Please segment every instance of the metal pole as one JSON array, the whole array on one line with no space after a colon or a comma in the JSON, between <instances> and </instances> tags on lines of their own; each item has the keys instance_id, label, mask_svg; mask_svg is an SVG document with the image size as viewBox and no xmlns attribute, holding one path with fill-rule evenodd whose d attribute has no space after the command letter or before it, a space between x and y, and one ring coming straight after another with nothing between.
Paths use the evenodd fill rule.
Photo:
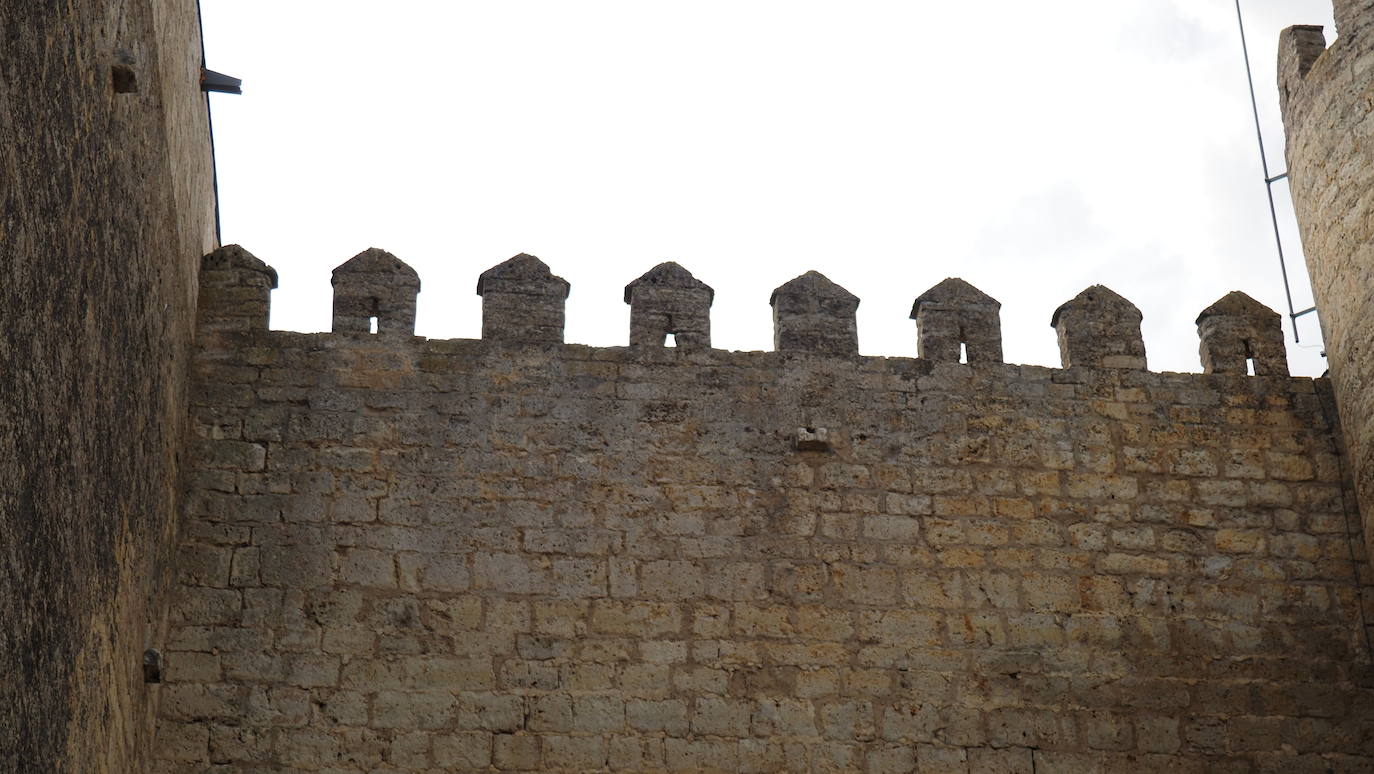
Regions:
<instances>
[{"instance_id":1,"label":"metal pole","mask_svg":"<svg viewBox=\"0 0 1374 774\"><path fill-rule=\"evenodd\" d=\"M1287 177L1287 172L1277 176L1270 176L1258 107L1246 37L1240 0L1235 0L1236 11L1253 115L1275 242L1279 258L1282 277L1295 343L1301 343L1296 320L1300 315L1295 312L1288 275L1272 187L1274 183Z\"/></svg>"}]
</instances>

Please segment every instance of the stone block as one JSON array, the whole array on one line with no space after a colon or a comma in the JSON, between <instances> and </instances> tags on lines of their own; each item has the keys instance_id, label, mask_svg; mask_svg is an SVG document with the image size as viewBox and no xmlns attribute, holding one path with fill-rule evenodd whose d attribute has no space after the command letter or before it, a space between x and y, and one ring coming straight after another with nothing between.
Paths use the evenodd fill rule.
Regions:
<instances>
[{"instance_id":1,"label":"stone block","mask_svg":"<svg viewBox=\"0 0 1374 774\"><path fill-rule=\"evenodd\" d=\"M477 294L483 298L482 336L483 340L525 343L562 343L564 331L564 304L571 288L567 281L552 274L547 265L534 256L520 254L482 273L477 285Z\"/></svg>"},{"instance_id":2,"label":"stone block","mask_svg":"<svg viewBox=\"0 0 1374 774\"><path fill-rule=\"evenodd\" d=\"M540 737L508 734L498 734L493 737L493 747L492 762L498 770L538 771L541 764L541 744Z\"/></svg>"},{"instance_id":3,"label":"stone block","mask_svg":"<svg viewBox=\"0 0 1374 774\"><path fill-rule=\"evenodd\" d=\"M988 748L974 748L967 751L969 774L1032 774L1038 770L1033 760L1034 750L1019 748L998 749Z\"/></svg>"},{"instance_id":4,"label":"stone block","mask_svg":"<svg viewBox=\"0 0 1374 774\"><path fill-rule=\"evenodd\" d=\"M1244 293L1235 290L1203 311L1197 319L1202 365L1205 373L1234 374L1264 376L1285 376L1289 374L1280 316Z\"/></svg>"},{"instance_id":5,"label":"stone block","mask_svg":"<svg viewBox=\"0 0 1374 774\"><path fill-rule=\"evenodd\" d=\"M209 726L203 723L185 723L167 722L159 725L154 745L159 760L189 763L205 763L208 759L209 737Z\"/></svg>"},{"instance_id":6,"label":"stone block","mask_svg":"<svg viewBox=\"0 0 1374 774\"><path fill-rule=\"evenodd\" d=\"M333 296L332 331L336 333L361 334L413 335L416 315L416 297L420 289L420 281L415 271L394 255L377 248L369 248L334 269L332 274Z\"/></svg>"},{"instance_id":7,"label":"stone block","mask_svg":"<svg viewBox=\"0 0 1374 774\"><path fill-rule=\"evenodd\" d=\"M379 729L421 729L432 730L444 728L452 722L457 712L457 702L452 692L437 690L423 691L380 691L372 698L371 727ZM474 724L465 728L479 728Z\"/></svg>"},{"instance_id":8,"label":"stone block","mask_svg":"<svg viewBox=\"0 0 1374 774\"><path fill-rule=\"evenodd\" d=\"M668 738L664 744L667 770L671 772L733 772L739 769L738 741L734 740L718 739L680 739Z\"/></svg>"},{"instance_id":9,"label":"stone block","mask_svg":"<svg viewBox=\"0 0 1374 774\"><path fill-rule=\"evenodd\" d=\"M630 346L664 347L666 337L672 336L676 347L690 350L710 348L710 309L714 294L713 290L676 263L665 261L626 286L624 301L631 306Z\"/></svg>"},{"instance_id":10,"label":"stone block","mask_svg":"<svg viewBox=\"0 0 1374 774\"><path fill-rule=\"evenodd\" d=\"M624 731L626 722L625 700L617 695L587 695L573 697L572 731L576 733L603 733Z\"/></svg>"},{"instance_id":11,"label":"stone block","mask_svg":"<svg viewBox=\"0 0 1374 774\"><path fill-rule=\"evenodd\" d=\"M600 736L572 736L550 735L542 737L543 766L553 769L563 769L579 771L590 771L603 769L607 762L607 741Z\"/></svg>"},{"instance_id":12,"label":"stone block","mask_svg":"<svg viewBox=\"0 0 1374 774\"><path fill-rule=\"evenodd\" d=\"M1002 345L1000 325L1000 303L959 278L947 278L915 299L910 318L916 321L918 332L918 354L920 358L942 363L1002 363Z\"/></svg>"},{"instance_id":13,"label":"stone block","mask_svg":"<svg viewBox=\"0 0 1374 774\"><path fill-rule=\"evenodd\" d=\"M392 740L388 754L388 760L394 765L411 769L423 769L429 767L430 753L430 734L423 732L412 732L399 735Z\"/></svg>"},{"instance_id":14,"label":"stone block","mask_svg":"<svg viewBox=\"0 0 1374 774\"><path fill-rule=\"evenodd\" d=\"M678 699L657 700L631 699L626 702L625 709L627 722L630 729L642 732L663 732L670 736L680 737L686 735L688 730L688 705L684 700Z\"/></svg>"},{"instance_id":15,"label":"stone block","mask_svg":"<svg viewBox=\"0 0 1374 774\"><path fill-rule=\"evenodd\" d=\"M859 353L855 315L860 299L817 272L812 271L798 277L774 290L769 302L773 309L775 350L782 352L803 352L827 355L855 356Z\"/></svg>"},{"instance_id":16,"label":"stone block","mask_svg":"<svg viewBox=\"0 0 1374 774\"><path fill-rule=\"evenodd\" d=\"M1104 286L1094 285L1055 310L1050 324L1057 332L1063 367L1118 368L1142 370L1146 368L1145 348L1140 330L1142 316L1138 308L1122 297Z\"/></svg>"},{"instance_id":17,"label":"stone block","mask_svg":"<svg viewBox=\"0 0 1374 774\"><path fill-rule=\"evenodd\" d=\"M209 332L242 332L267 330L270 305L270 291L277 287L278 279L275 270L238 245L225 245L202 257L197 308L197 328Z\"/></svg>"},{"instance_id":18,"label":"stone block","mask_svg":"<svg viewBox=\"0 0 1374 774\"><path fill-rule=\"evenodd\" d=\"M841 701L822 705L819 715L821 735L827 739L845 741L868 741L876 738L875 708L870 701Z\"/></svg>"}]
</instances>

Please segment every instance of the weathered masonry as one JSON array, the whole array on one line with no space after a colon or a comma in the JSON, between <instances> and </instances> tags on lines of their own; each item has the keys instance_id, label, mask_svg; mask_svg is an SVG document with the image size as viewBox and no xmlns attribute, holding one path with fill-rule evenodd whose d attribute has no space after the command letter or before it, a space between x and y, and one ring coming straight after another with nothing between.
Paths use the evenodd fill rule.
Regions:
<instances>
[{"instance_id":1,"label":"weathered masonry","mask_svg":"<svg viewBox=\"0 0 1374 774\"><path fill-rule=\"evenodd\" d=\"M569 284L536 257L521 254L480 274L481 340L435 341L413 336L419 276L394 254L368 249L335 270L333 332L310 335L266 329L274 271L238 246L217 248L214 183L197 9L191 0L24 2L0 3L0 166L9 182L0 211L0 252L9 258L0 296L0 771L183 774L521 772L955 772L959 774L1374 772L1370 545L1374 511L1374 0L1337 0L1333 43L1316 27L1291 27L1280 40L1280 82L1292 189L1329 355L1331 379L1289 378L1277 315L1240 293L1224 295L1196 318L1202 374L1150 373L1136 306L1100 285L1045 313L1061 344L1061 369L1003 364L999 302L955 277L913 295L914 359L859 356L854 295L815 272L782 284L771 296L776 352L737 353L711 349L712 288L674 262L656 266L627 285L628 347L592 348L563 342Z\"/></svg>"},{"instance_id":2,"label":"weathered masonry","mask_svg":"<svg viewBox=\"0 0 1374 774\"><path fill-rule=\"evenodd\" d=\"M180 471L200 256L216 247L214 186L205 95L199 85L202 52L195 0L64 0L60 2L0 1L0 377L0 771L17 774L146 772L150 766L157 692L142 681L143 650L162 639L180 508Z\"/></svg>"},{"instance_id":3,"label":"weathered masonry","mask_svg":"<svg viewBox=\"0 0 1374 774\"><path fill-rule=\"evenodd\" d=\"M920 359L858 357L853 346L855 297L814 272L781 286L772 298L780 352L734 353L708 349L710 290L679 265L662 265L630 285L633 347L595 348L561 343L566 284L533 256L519 256L483 274L483 340L432 341L410 336L417 280L410 268L383 251L368 251L336 271L336 333L304 334L266 330L271 269L235 245L206 257L190 422L196 435L181 550L181 594L171 613L157 752L164 772L371 771L1356 772L1374 769L1374 691L1369 688L1360 525L1343 478L1327 382L1287 376L1277 315L1240 294L1227 295L1198 318L1204 374L1148 373L1137 308L1107 288L1091 287L1053 313L1066 368L1003 365L996 302L960 280L947 280L916 299ZM375 336L350 310L376 315ZM367 282L342 279L363 264Z\"/></svg>"},{"instance_id":4,"label":"weathered masonry","mask_svg":"<svg viewBox=\"0 0 1374 774\"><path fill-rule=\"evenodd\" d=\"M1320 312L1324 341L1367 530L1374 525L1374 352L1369 351L1374 332L1374 142L1374 12L1372 0L1336 0L1335 13L1339 36L1328 50L1321 27L1299 26L1285 30L1280 41L1279 90L1286 132L1289 176L1313 289Z\"/></svg>"}]
</instances>

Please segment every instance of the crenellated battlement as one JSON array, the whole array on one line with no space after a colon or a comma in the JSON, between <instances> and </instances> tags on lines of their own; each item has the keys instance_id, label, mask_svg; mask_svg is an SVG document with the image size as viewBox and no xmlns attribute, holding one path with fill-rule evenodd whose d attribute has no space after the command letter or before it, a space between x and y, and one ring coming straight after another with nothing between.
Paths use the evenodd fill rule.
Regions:
<instances>
[{"instance_id":1,"label":"crenellated battlement","mask_svg":"<svg viewBox=\"0 0 1374 774\"><path fill-rule=\"evenodd\" d=\"M482 300L482 340L533 346L564 343L565 306L571 285L535 256L520 254L481 273L476 289ZM413 336L420 280L415 270L387 251L370 248L334 269L333 332L354 335ZM917 357L936 363L1003 363L999 302L960 278L947 278L915 298L910 317L917 325ZM677 263L665 261L625 286L624 301L631 306L629 345L639 351L665 347L669 335L678 349L710 349L713 290ZM1109 288L1096 284L1057 308L1049 320L1059 340L1062 366L1148 370L1139 308ZM856 312L861 299L813 270L776 288L768 301L773 311L775 351L850 358L858 356ZM1279 315L1238 290L1223 297L1197 316L1202 372L1288 376ZM239 246L229 244L204 257L201 324L205 332L267 330L269 291L276 286L276 271Z\"/></svg>"},{"instance_id":2,"label":"crenellated battlement","mask_svg":"<svg viewBox=\"0 0 1374 774\"><path fill-rule=\"evenodd\" d=\"M419 279L383 251L369 251L336 272L336 314L378 313L377 335L357 324L325 334L266 330L270 269L236 247L208 257L201 347L194 364L180 597L171 611L159 736L165 774L255 770L365 772L867 772L1230 772L1371 770L1369 655L1364 633L1368 570L1346 502L1327 381L1285 376L1276 315L1239 292L1224 296L1197 317L1204 374L1148 372L1138 308L1107 288L1090 286L1050 316L1068 368L1003 364L998 300L953 277L914 297L918 358L858 355L855 295L814 271L785 282L771 295L776 352L734 352L710 347L712 289L679 264L661 263L626 285L630 346L596 347L562 343L568 284L534 256L520 255L481 275L482 339L427 339L386 324L392 298L412 303Z\"/></svg>"},{"instance_id":3,"label":"crenellated battlement","mask_svg":"<svg viewBox=\"0 0 1374 774\"><path fill-rule=\"evenodd\" d=\"M396 255L371 247L335 268L329 333L269 330L276 270L241 247L216 245L213 170L194 3L132 3L113 27L102 3L42 4L6 36L5 76L4 114L40 120L45 142L29 142L27 122L0 122L0 157L16 178L0 220L17 258L5 284L10 315L0 506L0 620L8 701L0 712L0 771L258 774L696 772L921 774L1374 772L1374 352L1374 0L1335 0L1339 36L1329 47L1321 27L1293 26L1280 40L1279 83L1292 191L1331 371L1329 380L1289 376L1279 315L1239 291L1224 295L1196 316L1201 373L1150 372L1139 306L1099 284L1046 311L1063 367L1005 364L1000 302L958 277L913 294L914 358L860 355L856 295L814 271L782 283L770 296L775 352L712 348L713 289L678 263L661 263L626 284L628 347L564 343L569 282L535 256L520 254L480 274L481 338L436 340L414 335L421 276Z\"/></svg>"},{"instance_id":4,"label":"crenellated battlement","mask_svg":"<svg viewBox=\"0 0 1374 774\"><path fill-rule=\"evenodd\" d=\"M420 290L419 276L412 268L390 253L376 248L369 248L335 269L332 274L334 293L332 321L332 331L339 333L368 333L414 335L416 298Z\"/></svg>"}]
</instances>

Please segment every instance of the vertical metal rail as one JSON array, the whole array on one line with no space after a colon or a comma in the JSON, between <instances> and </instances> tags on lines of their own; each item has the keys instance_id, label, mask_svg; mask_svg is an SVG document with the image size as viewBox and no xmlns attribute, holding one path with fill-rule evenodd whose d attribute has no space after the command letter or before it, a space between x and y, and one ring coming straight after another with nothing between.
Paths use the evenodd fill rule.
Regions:
<instances>
[{"instance_id":1,"label":"vertical metal rail","mask_svg":"<svg viewBox=\"0 0 1374 774\"><path fill-rule=\"evenodd\" d=\"M1287 172L1271 176L1267 158L1253 77L1240 0L1235 0L1236 12L1255 127L1275 242L1279 259L1282 278L1295 343L1301 343L1296 319L1317 310L1315 306L1299 312L1295 312L1273 192L1273 184L1288 177Z\"/></svg>"}]
</instances>

